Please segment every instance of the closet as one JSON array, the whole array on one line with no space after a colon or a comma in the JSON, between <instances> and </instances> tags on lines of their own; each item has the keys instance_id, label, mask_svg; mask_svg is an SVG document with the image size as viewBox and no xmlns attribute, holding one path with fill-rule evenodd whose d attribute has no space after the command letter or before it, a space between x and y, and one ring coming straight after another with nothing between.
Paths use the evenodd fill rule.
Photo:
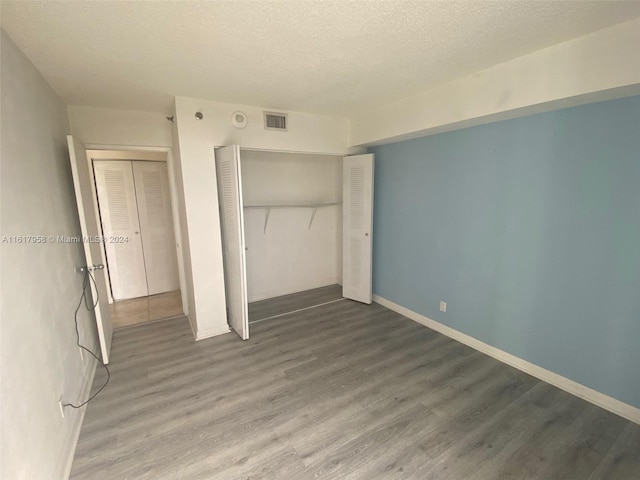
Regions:
<instances>
[{"instance_id":1,"label":"closet","mask_svg":"<svg viewBox=\"0 0 640 480\"><path fill-rule=\"evenodd\" d=\"M371 304L371 244L373 177L373 155L364 155L347 157L252 150L241 150L239 146L219 147L215 152L224 261L228 317L229 325L244 339L249 337L248 303L298 292L341 284L343 296Z\"/></svg>"},{"instance_id":2,"label":"closet","mask_svg":"<svg viewBox=\"0 0 640 480\"><path fill-rule=\"evenodd\" d=\"M179 290L179 280L167 167L166 162L135 160L101 160L93 159L93 167L100 218L103 234L109 280L112 296L115 301L148 296Z\"/></svg>"}]
</instances>

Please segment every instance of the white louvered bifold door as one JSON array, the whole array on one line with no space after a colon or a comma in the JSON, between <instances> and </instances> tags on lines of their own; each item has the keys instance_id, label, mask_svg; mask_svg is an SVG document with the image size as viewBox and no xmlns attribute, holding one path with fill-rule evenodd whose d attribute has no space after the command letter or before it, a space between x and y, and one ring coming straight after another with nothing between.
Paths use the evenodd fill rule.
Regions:
<instances>
[{"instance_id":1,"label":"white louvered bifold door","mask_svg":"<svg viewBox=\"0 0 640 480\"><path fill-rule=\"evenodd\" d=\"M148 295L145 268L138 215L135 189L131 161L94 160L93 164L103 233L105 237L105 248L113 298L119 300L144 296Z\"/></svg>"},{"instance_id":2,"label":"white louvered bifold door","mask_svg":"<svg viewBox=\"0 0 640 480\"><path fill-rule=\"evenodd\" d=\"M244 341L249 338L245 248L244 228L240 160L240 149L236 145L216 149L215 153L217 173L218 193L220 208L225 274L226 297L229 324Z\"/></svg>"},{"instance_id":3,"label":"white louvered bifold door","mask_svg":"<svg viewBox=\"0 0 640 480\"><path fill-rule=\"evenodd\" d=\"M91 186L91 178L89 164L85 147L74 140L72 136L68 134L67 138L74 189L79 217L81 232L84 237L96 237L100 235L99 220L96 216L94 195ZM111 321L105 276L98 272L92 271L94 281L90 282L92 299L96 306L94 312L101 351L102 359L105 364L109 363L110 351L112 340L113 327ZM86 265L92 268L100 268L102 255L100 245L95 242L84 241L83 245L86 261Z\"/></svg>"},{"instance_id":4,"label":"white louvered bifold door","mask_svg":"<svg viewBox=\"0 0 640 480\"><path fill-rule=\"evenodd\" d=\"M139 161L132 161L133 172L144 258L149 296L179 289L179 279L174 226L172 213L167 166L165 162Z\"/></svg>"},{"instance_id":5,"label":"white louvered bifold door","mask_svg":"<svg viewBox=\"0 0 640 480\"><path fill-rule=\"evenodd\" d=\"M372 303L372 230L374 154L343 157L343 296L347 298L368 304Z\"/></svg>"}]
</instances>

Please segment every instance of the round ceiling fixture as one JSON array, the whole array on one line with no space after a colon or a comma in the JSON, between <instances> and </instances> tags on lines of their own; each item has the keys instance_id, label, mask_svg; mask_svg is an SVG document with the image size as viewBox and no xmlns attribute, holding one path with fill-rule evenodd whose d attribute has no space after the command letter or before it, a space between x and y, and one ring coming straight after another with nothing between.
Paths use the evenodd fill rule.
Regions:
<instances>
[{"instance_id":1,"label":"round ceiling fixture","mask_svg":"<svg viewBox=\"0 0 640 480\"><path fill-rule=\"evenodd\" d=\"M235 128L241 129L246 127L248 123L248 120L246 114L240 111L235 111L232 115L231 119L232 123Z\"/></svg>"}]
</instances>

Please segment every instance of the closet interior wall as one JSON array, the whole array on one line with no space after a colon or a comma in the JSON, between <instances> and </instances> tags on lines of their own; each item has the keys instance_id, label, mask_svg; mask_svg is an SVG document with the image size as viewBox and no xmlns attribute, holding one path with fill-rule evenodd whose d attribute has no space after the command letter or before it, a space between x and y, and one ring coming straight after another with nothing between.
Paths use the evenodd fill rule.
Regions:
<instances>
[{"instance_id":1,"label":"closet interior wall","mask_svg":"<svg viewBox=\"0 0 640 480\"><path fill-rule=\"evenodd\" d=\"M325 155L260 151L243 149L241 154L242 185L244 208L248 301L251 302L335 284L342 284L342 157Z\"/></svg>"}]
</instances>

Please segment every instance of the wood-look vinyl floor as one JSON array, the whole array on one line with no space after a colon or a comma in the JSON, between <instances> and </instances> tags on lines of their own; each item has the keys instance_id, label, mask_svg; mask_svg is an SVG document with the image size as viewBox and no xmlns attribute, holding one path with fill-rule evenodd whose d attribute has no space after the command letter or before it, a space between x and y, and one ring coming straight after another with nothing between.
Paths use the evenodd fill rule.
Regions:
<instances>
[{"instance_id":1,"label":"wood-look vinyl floor","mask_svg":"<svg viewBox=\"0 0 640 480\"><path fill-rule=\"evenodd\" d=\"M114 333L110 385L88 405L72 469L72 479L419 479L634 480L640 478L640 427L506 365L375 304L368 306L344 300L252 325L251 339L243 343L234 332L195 343L185 318L158 322ZM93 388L99 386L104 378L99 371Z\"/></svg>"},{"instance_id":2,"label":"wood-look vinyl floor","mask_svg":"<svg viewBox=\"0 0 640 480\"><path fill-rule=\"evenodd\" d=\"M111 318L114 328L126 327L130 326L183 315L182 299L180 290L178 290L149 296L117 301L110 305Z\"/></svg>"},{"instance_id":3,"label":"wood-look vinyl floor","mask_svg":"<svg viewBox=\"0 0 640 480\"><path fill-rule=\"evenodd\" d=\"M342 297L342 287L338 285L327 286L264 300L248 303L248 312L249 322L252 323L265 319L269 319L274 316L283 314L341 299Z\"/></svg>"}]
</instances>

